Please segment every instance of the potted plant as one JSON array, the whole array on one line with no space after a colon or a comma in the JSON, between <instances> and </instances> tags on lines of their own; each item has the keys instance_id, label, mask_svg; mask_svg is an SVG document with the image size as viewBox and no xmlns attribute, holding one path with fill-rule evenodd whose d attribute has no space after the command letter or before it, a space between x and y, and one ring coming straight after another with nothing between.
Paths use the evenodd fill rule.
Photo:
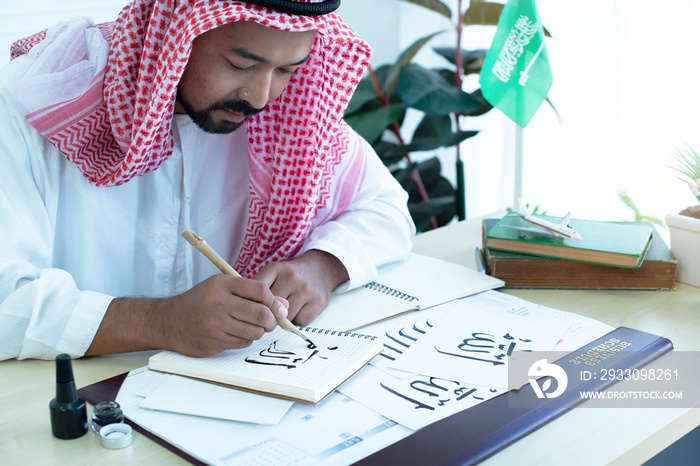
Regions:
<instances>
[{"instance_id":1,"label":"potted plant","mask_svg":"<svg viewBox=\"0 0 700 466\"><path fill-rule=\"evenodd\" d=\"M460 147L461 142L476 135L478 131L466 128L468 118L480 116L494 108L483 98L480 87L468 93L463 89L466 76L479 74L487 53L487 49L467 49L462 47L463 28L473 26L497 26L504 4L483 0L457 0L450 8L445 0L403 0L445 17L450 23L455 41L455 47L434 47L433 51L444 59L445 66L437 69L429 69L413 61L417 53L436 36L446 31L439 31L418 39L401 53L393 63L369 69L366 77L361 81L348 106L345 115L346 121L373 146L378 155L409 194L408 208L419 231L445 225L456 216L460 221L466 218L464 169ZM457 180L455 188L442 174L440 160L435 156L418 163L412 161L411 153L433 151L439 148L454 148ZM409 140L402 129L409 109L422 117ZM545 35L550 36L546 28Z\"/></svg>"},{"instance_id":2,"label":"potted plant","mask_svg":"<svg viewBox=\"0 0 700 466\"><path fill-rule=\"evenodd\" d=\"M667 214L665 220L669 228L671 241L671 248L678 261L676 277L677 281L695 286L700 286L700 203L692 206ZM693 195L700 201L700 155L688 145L688 150L680 149L672 154L677 165L670 167L680 174L679 179L688 185Z\"/></svg>"},{"instance_id":3,"label":"potted plant","mask_svg":"<svg viewBox=\"0 0 700 466\"><path fill-rule=\"evenodd\" d=\"M459 151L459 143L479 132L463 128L465 117L475 117L488 112L492 107L481 95L480 88L468 93L462 89L464 76L479 73L487 51L462 49L461 42L463 27L473 25L495 25L503 8L502 4L478 1L468 8L464 8L465 0L458 0L454 11L440 0L404 0L441 15L451 21L455 34L455 47L439 47L432 49L446 60L446 68L428 69L414 62L413 58L432 38L445 31L435 32L417 40L399 55L395 62L372 69L359 85L345 113L346 121L367 140L371 143L385 164L409 193L409 209L419 231L445 225L456 215L460 220L465 218L463 165ZM411 153L435 150L442 147L451 147L455 149L457 172L456 189L442 174L439 160L436 156L416 164L411 157ZM409 140L401 131L408 109L422 113L420 122Z\"/></svg>"}]
</instances>

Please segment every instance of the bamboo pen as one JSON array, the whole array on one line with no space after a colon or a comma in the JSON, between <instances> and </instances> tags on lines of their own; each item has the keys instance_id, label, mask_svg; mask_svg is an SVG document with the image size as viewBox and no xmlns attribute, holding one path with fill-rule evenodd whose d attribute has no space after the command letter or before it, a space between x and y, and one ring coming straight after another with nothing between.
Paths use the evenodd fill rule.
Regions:
<instances>
[{"instance_id":1,"label":"bamboo pen","mask_svg":"<svg viewBox=\"0 0 700 466\"><path fill-rule=\"evenodd\" d=\"M190 228L186 228L181 234L188 242L203 254L225 274L237 277L241 277L241 275L217 253L208 245L204 239L195 233ZM296 327L286 318L279 318L277 321L280 327L295 334L309 343L309 348L313 349L317 346L302 332Z\"/></svg>"}]
</instances>

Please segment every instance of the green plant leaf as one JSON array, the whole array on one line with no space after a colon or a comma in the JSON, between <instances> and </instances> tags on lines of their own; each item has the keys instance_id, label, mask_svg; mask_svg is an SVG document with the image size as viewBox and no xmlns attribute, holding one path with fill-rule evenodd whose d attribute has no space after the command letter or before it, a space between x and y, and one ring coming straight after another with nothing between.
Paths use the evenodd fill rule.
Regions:
<instances>
[{"instance_id":1,"label":"green plant leaf","mask_svg":"<svg viewBox=\"0 0 700 466\"><path fill-rule=\"evenodd\" d=\"M406 108L404 104L392 104L387 106L383 106L375 109L365 110L357 112L352 115L345 117L346 122L366 140L371 144L377 141L380 137L385 129L393 122L402 118Z\"/></svg>"},{"instance_id":2,"label":"green plant leaf","mask_svg":"<svg viewBox=\"0 0 700 466\"><path fill-rule=\"evenodd\" d=\"M449 138L452 132L452 122L449 115L438 115L426 114L416 128L413 135L412 143L422 140L424 141L431 140L435 141L438 145L430 149L433 149L442 146Z\"/></svg>"},{"instance_id":3,"label":"green plant leaf","mask_svg":"<svg viewBox=\"0 0 700 466\"><path fill-rule=\"evenodd\" d=\"M494 107L483 97L481 89L477 89L469 95L477 101L481 103L480 107L469 113L465 115L469 116L479 116L484 114L491 110Z\"/></svg>"},{"instance_id":4,"label":"green plant leaf","mask_svg":"<svg viewBox=\"0 0 700 466\"><path fill-rule=\"evenodd\" d=\"M477 134L477 131L460 131L456 133L452 133L452 122L450 116L446 115L434 115L426 114L414 133L411 143L403 147L408 152L432 150L442 147L450 147L460 143L464 140Z\"/></svg>"},{"instance_id":5,"label":"green plant leaf","mask_svg":"<svg viewBox=\"0 0 700 466\"><path fill-rule=\"evenodd\" d=\"M396 154L400 153L405 154L415 152L427 151L436 149L441 147L445 145L440 140L433 138L425 138L421 139L415 139L410 143L404 146L402 146L388 153L392 154Z\"/></svg>"},{"instance_id":6,"label":"green plant leaf","mask_svg":"<svg viewBox=\"0 0 700 466\"><path fill-rule=\"evenodd\" d=\"M456 191L449 181L441 175L441 163L437 157L432 157L405 169L396 171L394 175L409 194L408 207L418 231L422 231L429 227L431 217L435 217L439 226L449 223L456 214ZM430 199L424 202L413 184L413 180L411 176L414 171L417 171L427 192Z\"/></svg>"},{"instance_id":7,"label":"green plant leaf","mask_svg":"<svg viewBox=\"0 0 700 466\"><path fill-rule=\"evenodd\" d=\"M478 131L472 130L465 131L461 131L452 134L445 145L445 147L451 147L456 145L467 139L472 137L478 134Z\"/></svg>"},{"instance_id":8,"label":"green plant leaf","mask_svg":"<svg viewBox=\"0 0 700 466\"><path fill-rule=\"evenodd\" d=\"M457 213L457 192L452 183L442 176L441 175L429 193L431 200L444 197L453 201L448 203L443 211L435 216L439 227L447 224L454 218Z\"/></svg>"},{"instance_id":9,"label":"green plant leaf","mask_svg":"<svg viewBox=\"0 0 700 466\"><path fill-rule=\"evenodd\" d=\"M445 196L433 198L427 201L416 203L408 203L408 208L417 230L418 231L424 231L429 225L431 217L440 215L451 207L454 207L455 200L454 196Z\"/></svg>"},{"instance_id":10,"label":"green plant leaf","mask_svg":"<svg viewBox=\"0 0 700 466\"><path fill-rule=\"evenodd\" d=\"M372 147L375 151L385 166L390 166L400 161L407 152L403 148L404 146L379 139Z\"/></svg>"},{"instance_id":11,"label":"green plant leaf","mask_svg":"<svg viewBox=\"0 0 700 466\"><path fill-rule=\"evenodd\" d=\"M489 2L470 2L470 5L464 13L463 20L465 26L474 25L497 25L499 19L505 4Z\"/></svg>"},{"instance_id":12,"label":"green plant leaf","mask_svg":"<svg viewBox=\"0 0 700 466\"><path fill-rule=\"evenodd\" d=\"M442 2L438 0L402 0L428 9L438 13L450 19L452 18L452 14L450 9L447 5Z\"/></svg>"},{"instance_id":13,"label":"green plant leaf","mask_svg":"<svg viewBox=\"0 0 700 466\"><path fill-rule=\"evenodd\" d=\"M443 179L441 172L442 170L440 161L438 157L434 156L434 157L424 160L417 164L416 168L418 171L424 186L429 195L434 191L440 179ZM418 196L411 197L410 195L409 201L415 201L419 200Z\"/></svg>"},{"instance_id":14,"label":"green plant leaf","mask_svg":"<svg viewBox=\"0 0 700 466\"><path fill-rule=\"evenodd\" d=\"M406 192L410 193L414 186L413 184L412 173L415 169L417 164L412 162L408 167L397 170L392 172L393 175L402 187Z\"/></svg>"},{"instance_id":15,"label":"green plant leaf","mask_svg":"<svg viewBox=\"0 0 700 466\"><path fill-rule=\"evenodd\" d=\"M401 53L393 65L390 66L386 77L383 81L382 89L388 94L392 93L395 87L400 72L402 68L410 63L423 46L429 42L434 37L444 32L445 31L439 31L418 39Z\"/></svg>"},{"instance_id":16,"label":"green plant leaf","mask_svg":"<svg viewBox=\"0 0 700 466\"><path fill-rule=\"evenodd\" d=\"M415 63L402 68L398 82L398 90L399 94L407 106L415 108L426 113L438 115L447 115L451 113L457 113L468 114L482 107L482 103L464 91L445 81L438 72L426 69Z\"/></svg>"},{"instance_id":17,"label":"green plant leaf","mask_svg":"<svg viewBox=\"0 0 700 466\"><path fill-rule=\"evenodd\" d=\"M618 192L618 195L621 201L631 209L634 213L634 221L643 221L645 220L663 226L663 221L657 218L648 216L642 214L638 208L629 195L625 192Z\"/></svg>"},{"instance_id":18,"label":"green plant leaf","mask_svg":"<svg viewBox=\"0 0 700 466\"><path fill-rule=\"evenodd\" d=\"M555 115L561 124L561 117L557 109L552 102L548 96L545 100L549 105L552 110L554 111Z\"/></svg>"},{"instance_id":19,"label":"green plant leaf","mask_svg":"<svg viewBox=\"0 0 700 466\"><path fill-rule=\"evenodd\" d=\"M685 182L700 179L700 155L692 147L688 145L688 150L684 149L676 148L676 152L671 154L677 165L668 167L681 174L683 177L678 177L680 180Z\"/></svg>"},{"instance_id":20,"label":"green plant leaf","mask_svg":"<svg viewBox=\"0 0 700 466\"><path fill-rule=\"evenodd\" d=\"M442 68L444 69L433 69L433 71L439 74L445 81L446 82L450 83L454 83L455 81L455 74L453 70L446 69Z\"/></svg>"},{"instance_id":21,"label":"green plant leaf","mask_svg":"<svg viewBox=\"0 0 700 466\"><path fill-rule=\"evenodd\" d=\"M401 53L395 62L395 65L404 66L409 64L422 47L428 43L431 39L437 35L441 34L446 31L438 31L418 39Z\"/></svg>"},{"instance_id":22,"label":"green plant leaf","mask_svg":"<svg viewBox=\"0 0 700 466\"><path fill-rule=\"evenodd\" d=\"M452 134L450 117L438 115L426 115L417 128L410 143L402 146L394 144L389 145L383 147L384 152L380 155L380 158L395 162L408 153L426 151L432 150L443 147L451 147L456 145L466 139L476 135L479 131L460 131Z\"/></svg>"},{"instance_id":23,"label":"green plant leaf","mask_svg":"<svg viewBox=\"0 0 700 466\"><path fill-rule=\"evenodd\" d=\"M345 114L346 117L359 111L368 103L378 98L378 97L373 87L362 86L363 81L361 81L351 98L346 109Z\"/></svg>"},{"instance_id":24,"label":"green plant leaf","mask_svg":"<svg viewBox=\"0 0 700 466\"><path fill-rule=\"evenodd\" d=\"M486 49L482 49L470 50L462 49L462 64L465 75L479 73L484 62L487 51ZM456 48L454 47L434 47L433 50L441 56L451 63L454 63Z\"/></svg>"},{"instance_id":25,"label":"green plant leaf","mask_svg":"<svg viewBox=\"0 0 700 466\"><path fill-rule=\"evenodd\" d=\"M476 25L483 25L496 26L504 7L504 4L498 3L479 1L472 1L463 16L463 21L465 26ZM544 35L551 38L551 35L547 29L543 27Z\"/></svg>"}]
</instances>

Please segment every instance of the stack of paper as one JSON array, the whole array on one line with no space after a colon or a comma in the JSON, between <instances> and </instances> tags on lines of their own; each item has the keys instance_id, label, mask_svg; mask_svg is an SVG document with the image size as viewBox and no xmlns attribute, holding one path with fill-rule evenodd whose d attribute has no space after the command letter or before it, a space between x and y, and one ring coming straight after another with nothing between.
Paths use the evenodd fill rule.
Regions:
<instances>
[{"instance_id":1,"label":"stack of paper","mask_svg":"<svg viewBox=\"0 0 700 466\"><path fill-rule=\"evenodd\" d=\"M400 322L393 319L362 329L376 334L384 341L385 349L381 356L372 361L372 367L366 368L339 388L340 392L352 398L411 429L417 429L507 391L509 358L516 352L528 351L571 351L609 332L612 327L582 316L541 306L501 293L490 291L432 309L431 315L422 311L405 316Z\"/></svg>"}]
</instances>

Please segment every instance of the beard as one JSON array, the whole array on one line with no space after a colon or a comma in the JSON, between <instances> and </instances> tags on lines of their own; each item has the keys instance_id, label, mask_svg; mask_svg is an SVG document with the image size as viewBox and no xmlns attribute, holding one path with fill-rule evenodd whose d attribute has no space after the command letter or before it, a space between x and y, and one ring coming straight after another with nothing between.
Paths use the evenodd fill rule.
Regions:
<instances>
[{"instance_id":1,"label":"beard","mask_svg":"<svg viewBox=\"0 0 700 466\"><path fill-rule=\"evenodd\" d=\"M266 107L258 109L254 107L244 100L236 99L231 99L219 101L203 110L197 111L186 101L179 91L176 96L176 99L191 119L199 128L208 133L217 134L228 134L240 128L247 120L250 116L255 115L263 111ZM245 116L244 120L237 123L224 120L216 122L213 115L216 110L223 110L232 112Z\"/></svg>"}]
</instances>

